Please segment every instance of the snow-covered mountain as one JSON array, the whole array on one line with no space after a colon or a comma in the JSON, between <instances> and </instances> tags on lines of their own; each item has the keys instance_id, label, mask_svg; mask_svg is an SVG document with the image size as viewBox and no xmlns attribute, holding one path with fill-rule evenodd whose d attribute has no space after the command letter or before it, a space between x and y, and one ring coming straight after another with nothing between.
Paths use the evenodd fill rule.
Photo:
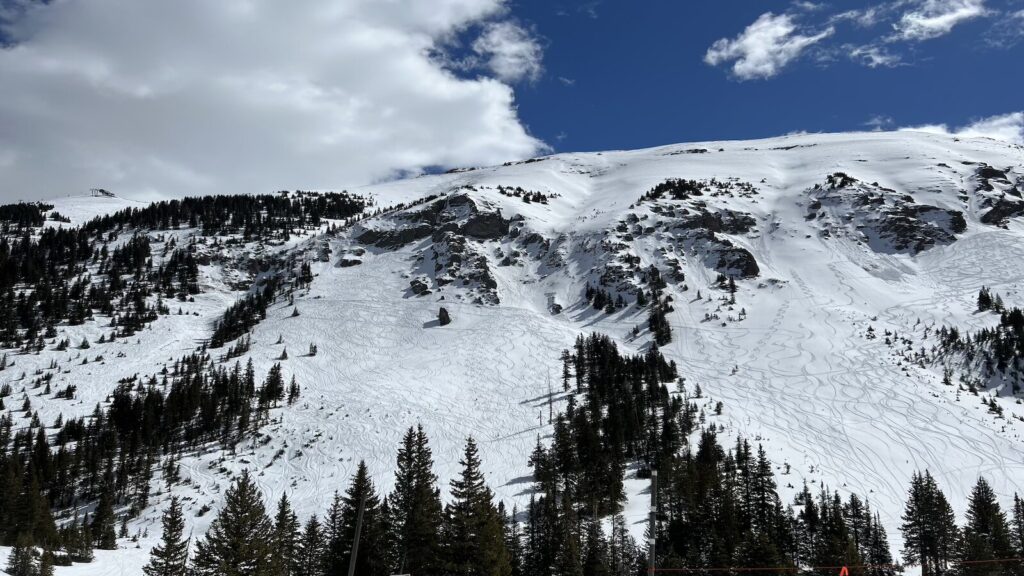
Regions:
<instances>
[{"instance_id":1,"label":"snow-covered mountain","mask_svg":"<svg viewBox=\"0 0 1024 576\"><path fill-rule=\"evenodd\" d=\"M250 349L238 358L265 374L276 362L303 387L297 404L275 409L260 434L233 453L213 451L181 458L182 483L171 490L185 498L188 522L199 535L213 515L195 516L204 505L216 509L232 475L249 468L271 500L287 491L300 517L321 512L332 492L343 489L362 458L385 490L391 486L395 451L406 428L421 422L430 437L443 487L455 475L465 437L477 438L489 484L504 501L524 504L530 483L527 459L537 440L551 434L549 412L563 409L560 354L581 334L601 331L628 351L643 351L653 343L646 310L635 304L655 268L675 302L667 318L673 339L660 350L677 363L691 397L699 385L705 420L727 438L743 435L766 445L785 503L807 482L867 495L887 526L894 552L900 549L898 526L909 480L916 470L930 469L962 515L968 488L983 474L1005 501L1024 489L1024 409L1012 392L1013 373L983 374L987 386L974 396L956 383L972 366L931 352L942 325L968 332L996 324L997 315L977 312L978 291L986 285L1009 305L1024 306L1024 148L988 140L904 132L795 136L755 141L684 144L637 151L564 154L496 167L469 169L370 186L352 192L373 199L372 211L402 205L333 231L329 224L273 246L203 244L198 293L136 334L84 350L7 351L9 366L0 377L19 391L33 375L53 372L51 387L77 386L74 400L57 400L29 387L32 405L44 423L90 414L123 379L154 374L209 340L214 324L258 274L248 263L267 254L290 266L309 264L314 279L290 300L279 299L249 334ZM96 563L58 569L58 574L137 574L159 533L159 514L168 496L164 483L154 479L152 505L128 527L149 535L114 552L97 551ZM46 226L71 226L135 204L118 198L79 197L50 201L70 223L48 222ZM630 477L627 517L636 536L644 532L646 482ZM97 342L110 321L99 316L80 326L57 326L58 340ZM148 232L156 255L173 237L180 246L200 234L185 223L175 231ZM608 296L611 311L596 310L585 296L588 286ZM440 327L435 319L442 305L453 323ZM993 396L1004 411L1000 418L986 404ZM103 356L82 365L81 356ZM949 369L954 385L941 382Z\"/></svg>"}]
</instances>

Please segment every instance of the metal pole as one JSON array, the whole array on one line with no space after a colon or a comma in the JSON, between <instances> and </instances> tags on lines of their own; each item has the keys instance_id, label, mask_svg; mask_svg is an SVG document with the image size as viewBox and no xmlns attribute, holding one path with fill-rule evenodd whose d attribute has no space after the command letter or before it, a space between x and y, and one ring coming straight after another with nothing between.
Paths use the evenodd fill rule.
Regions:
<instances>
[{"instance_id":1,"label":"metal pole","mask_svg":"<svg viewBox=\"0 0 1024 576\"><path fill-rule=\"evenodd\" d=\"M651 469L651 496L649 526L649 574L653 575L656 570L656 532L657 510L657 470Z\"/></svg>"},{"instance_id":2,"label":"metal pole","mask_svg":"<svg viewBox=\"0 0 1024 576\"><path fill-rule=\"evenodd\" d=\"M364 493L360 503L359 511L358 511L354 537L348 572L348 576L354 576L359 543L367 494Z\"/></svg>"}]
</instances>

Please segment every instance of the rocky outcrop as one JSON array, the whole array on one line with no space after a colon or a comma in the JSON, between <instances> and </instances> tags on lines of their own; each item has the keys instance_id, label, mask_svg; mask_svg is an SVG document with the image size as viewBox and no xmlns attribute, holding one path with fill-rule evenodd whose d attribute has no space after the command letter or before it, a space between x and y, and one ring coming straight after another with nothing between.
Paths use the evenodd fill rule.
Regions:
<instances>
[{"instance_id":1,"label":"rocky outcrop","mask_svg":"<svg viewBox=\"0 0 1024 576\"><path fill-rule=\"evenodd\" d=\"M435 201L421 209L402 212L377 224L386 226L365 229L355 239L361 243L385 249L394 249L431 236L436 243L444 234L450 232L480 240L498 240L508 235L510 230L510 220L505 219L498 210L488 210L464 192L450 195Z\"/></svg>"},{"instance_id":2,"label":"rocky outcrop","mask_svg":"<svg viewBox=\"0 0 1024 576\"><path fill-rule=\"evenodd\" d=\"M843 173L829 175L824 186L818 185L809 191L810 200L806 219L817 221L821 229L821 236L826 238L846 236L864 243L877 252L916 254L938 245L947 245L957 241L957 235L966 231L967 223L962 211L917 203L913 197L873 183L869 184Z\"/></svg>"},{"instance_id":3,"label":"rocky outcrop","mask_svg":"<svg viewBox=\"0 0 1024 576\"><path fill-rule=\"evenodd\" d=\"M1011 218L1024 215L1024 201L1012 199L1008 197L1004 197L996 201L992 208L981 216L981 221L986 224L995 225L1004 225Z\"/></svg>"},{"instance_id":4,"label":"rocky outcrop","mask_svg":"<svg viewBox=\"0 0 1024 576\"><path fill-rule=\"evenodd\" d=\"M467 191L461 190L422 205L363 223L354 234L357 243L385 250L395 250L425 239L430 240L417 248L414 273L420 275L410 282L409 294L420 297L435 291L455 290L455 297L468 297L474 302L485 304L498 304L497 283L491 271L486 253L501 249L493 247L485 250L482 243L512 239L512 220L505 217L485 201L474 198Z\"/></svg>"},{"instance_id":5,"label":"rocky outcrop","mask_svg":"<svg viewBox=\"0 0 1024 576\"><path fill-rule=\"evenodd\" d=\"M714 266L715 270L730 277L739 278L752 278L759 275L760 269L755 259L751 253L745 249L732 246L727 246L720 249L718 253L717 261Z\"/></svg>"},{"instance_id":6,"label":"rocky outcrop","mask_svg":"<svg viewBox=\"0 0 1024 576\"><path fill-rule=\"evenodd\" d=\"M396 249L418 240L429 237L435 230L429 225L420 223L420 225L390 229L369 229L355 238L360 243L386 249Z\"/></svg>"}]
</instances>

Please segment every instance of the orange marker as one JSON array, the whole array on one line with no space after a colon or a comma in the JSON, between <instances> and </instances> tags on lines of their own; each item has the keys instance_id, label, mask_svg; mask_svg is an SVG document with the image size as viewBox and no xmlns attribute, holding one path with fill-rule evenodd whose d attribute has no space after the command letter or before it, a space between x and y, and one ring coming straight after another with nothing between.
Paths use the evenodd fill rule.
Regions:
<instances>
[{"instance_id":1,"label":"orange marker","mask_svg":"<svg viewBox=\"0 0 1024 576\"><path fill-rule=\"evenodd\" d=\"M847 567L844 566L841 570L839 576L849 576L849 572Z\"/></svg>"}]
</instances>

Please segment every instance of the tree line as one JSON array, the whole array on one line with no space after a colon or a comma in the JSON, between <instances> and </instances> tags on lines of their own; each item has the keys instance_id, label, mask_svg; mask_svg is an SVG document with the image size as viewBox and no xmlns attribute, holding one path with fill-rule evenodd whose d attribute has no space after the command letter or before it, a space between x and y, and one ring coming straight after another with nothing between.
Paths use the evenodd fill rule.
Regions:
<instances>
[{"instance_id":1,"label":"tree line","mask_svg":"<svg viewBox=\"0 0 1024 576\"><path fill-rule=\"evenodd\" d=\"M37 229L44 224L45 211L53 206L38 204L13 204L0 207L0 346L38 352L45 346L43 339L56 336L56 326L64 322L70 325L82 324L97 312L109 316L121 335L131 335L169 309L162 302L162 297L184 299L198 293L198 266L194 244L178 247L173 239L165 246L162 263L156 266L148 232L191 227L208 236L240 235L243 241L287 240L293 231L318 228L325 219L352 220L371 204L368 199L346 193L299 193L250 196L209 196L157 202L142 208L130 208L95 218L81 226ZM118 241L126 231L132 234L126 241Z\"/></svg>"},{"instance_id":2,"label":"tree line","mask_svg":"<svg viewBox=\"0 0 1024 576\"><path fill-rule=\"evenodd\" d=\"M204 351L185 356L144 381L133 377L123 380L109 397L106 406L97 405L90 418L60 419L48 426L33 412L29 390L24 390L21 411L12 410L0 418L0 544L41 548L60 564L91 559L91 548L115 549L119 522L124 536L128 520L138 515L149 503L151 479L156 471L172 484L178 477L178 458L214 443L232 451L237 443L268 421L270 409L286 401L293 404L300 393L296 381L286 382L279 364L274 365L260 384L250 361L244 368L237 361L232 368L218 365ZM15 427L15 418L25 421Z\"/></svg>"}]
</instances>

